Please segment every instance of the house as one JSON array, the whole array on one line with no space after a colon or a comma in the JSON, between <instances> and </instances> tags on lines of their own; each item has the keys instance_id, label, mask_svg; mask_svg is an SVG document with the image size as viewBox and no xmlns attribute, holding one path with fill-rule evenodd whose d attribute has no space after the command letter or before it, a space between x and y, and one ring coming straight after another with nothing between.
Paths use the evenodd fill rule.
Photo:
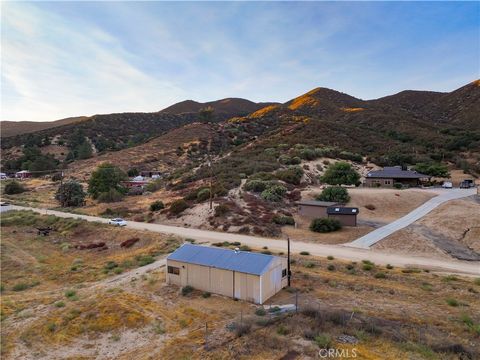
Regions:
<instances>
[{"instance_id":1,"label":"house","mask_svg":"<svg viewBox=\"0 0 480 360\"><path fill-rule=\"evenodd\" d=\"M183 245L167 257L167 269L166 280L168 284L173 284L184 287L188 285L198 290L218 294L259 304L263 304L268 299L287 286L287 258L245 251L224 249L220 248L189 244Z\"/></svg>"},{"instance_id":2,"label":"house","mask_svg":"<svg viewBox=\"0 0 480 360\"><path fill-rule=\"evenodd\" d=\"M412 170L407 170L403 169L399 166L392 167L386 167L382 170L374 171L370 171L367 175L365 179L364 186L369 187L393 187L397 183L401 184L405 187L413 187L420 186L424 181L429 181L431 177L428 175L422 174Z\"/></svg>"},{"instance_id":3,"label":"house","mask_svg":"<svg viewBox=\"0 0 480 360\"><path fill-rule=\"evenodd\" d=\"M157 171L151 170L153 171L142 171L140 172L140 176L144 177L153 178L159 178L161 173L159 172L161 171Z\"/></svg>"},{"instance_id":4,"label":"house","mask_svg":"<svg viewBox=\"0 0 480 360\"><path fill-rule=\"evenodd\" d=\"M316 218L327 218L327 208L338 204L334 202L307 200L297 202L300 217L302 216L313 219Z\"/></svg>"},{"instance_id":5,"label":"house","mask_svg":"<svg viewBox=\"0 0 480 360\"><path fill-rule=\"evenodd\" d=\"M337 207L333 206L327 208L327 212L328 218L332 218L338 220L342 226L357 226L357 216L359 212L359 209L354 207Z\"/></svg>"},{"instance_id":6,"label":"house","mask_svg":"<svg viewBox=\"0 0 480 360\"><path fill-rule=\"evenodd\" d=\"M15 175L16 178L23 179L29 178L33 175L32 174L30 171L26 170L21 170L23 171L16 172Z\"/></svg>"}]
</instances>

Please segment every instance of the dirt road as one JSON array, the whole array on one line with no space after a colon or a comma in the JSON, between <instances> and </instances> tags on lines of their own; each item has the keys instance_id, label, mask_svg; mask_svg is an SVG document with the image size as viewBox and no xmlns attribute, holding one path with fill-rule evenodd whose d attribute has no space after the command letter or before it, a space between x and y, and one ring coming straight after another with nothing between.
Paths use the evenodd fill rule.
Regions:
<instances>
[{"instance_id":1,"label":"dirt road","mask_svg":"<svg viewBox=\"0 0 480 360\"><path fill-rule=\"evenodd\" d=\"M383 252L359 248L336 245L330 245L300 242L292 239L291 244L291 252L296 253L307 251L312 255L325 257L330 255L340 259L351 261L360 261L366 259L382 265L390 264L396 266L426 268L437 271L452 273L466 274L480 276L480 262L473 262L420 257L412 255ZM235 234L156 224L127 221L127 227L139 230L144 230L176 235L186 238L194 239L198 242L210 243L227 241L232 242L237 241L254 248L261 248L266 246L269 250L286 252L288 242L284 239L264 238ZM76 218L104 223L108 223L108 219L103 218L51 210L10 205L9 210L30 210L42 214L53 215L65 218Z\"/></svg>"}]
</instances>

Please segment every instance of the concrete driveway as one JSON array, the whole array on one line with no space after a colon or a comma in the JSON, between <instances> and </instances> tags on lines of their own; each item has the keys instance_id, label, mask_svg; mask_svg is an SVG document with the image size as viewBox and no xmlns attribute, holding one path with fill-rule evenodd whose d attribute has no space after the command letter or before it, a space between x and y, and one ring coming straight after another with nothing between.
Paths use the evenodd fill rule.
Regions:
<instances>
[{"instance_id":1,"label":"concrete driveway","mask_svg":"<svg viewBox=\"0 0 480 360\"><path fill-rule=\"evenodd\" d=\"M404 228L418 220L440 205L448 201L471 196L477 193L477 188L472 188L468 189L441 189L435 190L439 195L429 200L417 208L406 215L357 239L352 242L343 245L346 246L361 248L368 248L397 231Z\"/></svg>"}]
</instances>

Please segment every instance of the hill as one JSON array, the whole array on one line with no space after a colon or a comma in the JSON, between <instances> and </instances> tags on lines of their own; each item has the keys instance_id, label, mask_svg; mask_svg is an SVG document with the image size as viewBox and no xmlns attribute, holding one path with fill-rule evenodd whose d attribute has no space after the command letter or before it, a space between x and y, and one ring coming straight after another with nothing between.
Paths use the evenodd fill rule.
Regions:
<instances>
[{"instance_id":1,"label":"hill","mask_svg":"<svg viewBox=\"0 0 480 360\"><path fill-rule=\"evenodd\" d=\"M89 119L85 116L80 116L78 117L72 117L54 121L48 122L22 121L1 121L0 123L1 133L0 131L1 137L9 137L22 134L31 133L64 125L72 124Z\"/></svg>"},{"instance_id":2,"label":"hill","mask_svg":"<svg viewBox=\"0 0 480 360\"><path fill-rule=\"evenodd\" d=\"M217 117L225 118L229 118L237 116L242 116L256 111L266 106L274 104L275 103L257 103L241 98L226 98L220 100L202 103L191 100L187 100L174 104L160 111L163 113L177 114L190 113L198 113L202 108L211 107L214 109Z\"/></svg>"}]
</instances>

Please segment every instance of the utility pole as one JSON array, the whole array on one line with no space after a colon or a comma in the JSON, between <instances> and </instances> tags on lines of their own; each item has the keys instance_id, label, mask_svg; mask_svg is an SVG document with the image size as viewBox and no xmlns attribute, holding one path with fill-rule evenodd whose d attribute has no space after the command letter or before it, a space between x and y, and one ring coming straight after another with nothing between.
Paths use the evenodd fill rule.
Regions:
<instances>
[{"instance_id":1,"label":"utility pole","mask_svg":"<svg viewBox=\"0 0 480 360\"><path fill-rule=\"evenodd\" d=\"M291 285L291 279L290 262L290 239L288 235L287 240L287 271L288 287L292 286Z\"/></svg>"}]
</instances>

